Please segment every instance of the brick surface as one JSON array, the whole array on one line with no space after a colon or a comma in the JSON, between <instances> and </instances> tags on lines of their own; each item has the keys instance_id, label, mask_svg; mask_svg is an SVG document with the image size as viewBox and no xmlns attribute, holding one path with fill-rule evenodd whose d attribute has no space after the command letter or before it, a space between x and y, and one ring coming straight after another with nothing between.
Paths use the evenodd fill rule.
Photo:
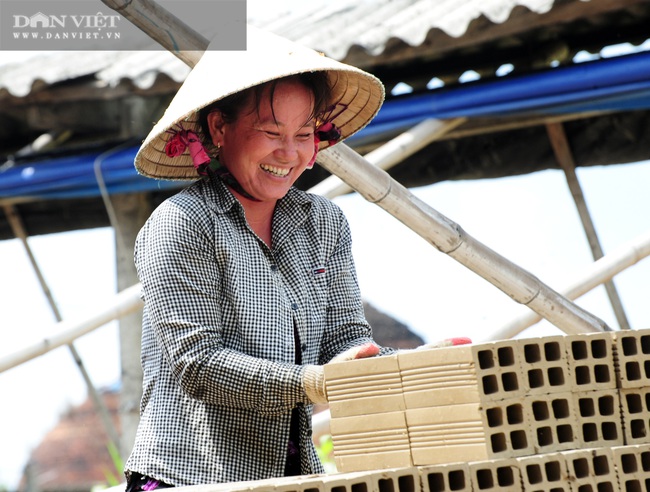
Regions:
<instances>
[{"instance_id":1,"label":"brick surface","mask_svg":"<svg viewBox=\"0 0 650 492\"><path fill-rule=\"evenodd\" d=\"M568 336L566 340L568 363L571 370L573 390L578 391L613 389L617 387L617 379L614 361L614 336L610 333L591 333Z\"/></svg>"},{"instance_id":2,"label":"brick surface","mask_svg":"<svg viewBox=\"0 0 650 492\"><path fill-rule=\"evenodd\" d=\"M323 366L330 410L332 418L400 411L405 409L401 380L398 363L397 355L394 355L327 364Z\"/></svg>"},{"instance_id":3,"label":"brick surface","mask_svg":"<svg viewBox=\"0 0 650 492\"><path fill-rule=\"evenodd\" d=\"M422 492L472 492L472 484L469 472L469 465L465 462L453 463L435 465L419 466L418 468Z\"/></svg>"},{"instance_id":4,"label":"brick surface","mask_svg":"<svg viewBox=\"0 0 650 492\"><path fill-rule=\"evenodd\" d=\"M414 465L421 465L445 463L451 463L457 461L479 460L488 458L485 437L478 404L463 404L440 407L435 407L406 410L405 415L408 429L412 460Z\"/></svg>"},{"instance_id":5,"label":"brick surface","mask_svg":"<svg viewBox=\"0 0 650 492\"><path fill-rule=\"evenodd\" d=\"M619 490L627 492L647 491L650 484L650 445L646 444L611 448L613 454L618 480Z\"/></svg>"},{"instance_id":6,"label":"brick surface","mask_svg":"<svg viewBox=\"0 0 650 492\"><path fill-rule=\"evenodd\" d=\"M571 484L566 479L568 474L566 462L562 453L547 453L539 455L527 457L517 458L517 461L522 479L522 484L524 492L572 492Z\"/></svg>"},{"instance_id":7,"label":"brick surface","mask_svg":"<svg viewBox=\"0 0 650 492\"><path fill-rule=\"evenodd\" d=\"M624 435L622 427L622 421L619 394L617 390L601 390L603 391L574 392L573 396L578 417L580 434L579 438L581 447L615 446L624 444Z\"/></svg>"},{"instance_id":8,"label":"brick surface","mask_svg":"<svg viewBox=\"0 0 650 492\"><path fill-rule=\"evenodd\" d=\"M535 450L534 445L535 441L531 433L531 428L529 424L530 418L527 414L525 400L523 397L494 402L486 403L482 408L481 416L486 437L486 445L489 459L510 458L534 454Z\"/></svg>"},{"instance_id":9,"label":"brick surface","mask_svg":"<svg viewBox=\"0 0 650 492\"><path fill-rule=\"evenodd\" d=\"M516 459L501 459L499 460L489 460L469 463L470 475L474 492L475 491L521 492L522 488L520 470Z\"/></svg>"},{"instance_id":10,"label":"brick surface","mask_svg":"<svg viewBox=\"0 0 650 492\"><path fill-rule=\"evenodd\" d=\"M584 449L564 452L563 455L567 465L568 474L568 478L572 485L573 490L582 491L614 491L618 489L618 480L613 455L611 448L605 447L591 449Z\"/></svg>"},{"instance_id":11,"label":"brick surface","mask_svg":"<svg viewBox=\"0 0 650 492\"><path fill-rule=\"evenodd\" d=\"M406 421L404 412L389 412L391 413L375 414L370 419L367 415L331 419L330 426L334 447L334 456L337 469L342 472L347 472L412 466Z\"/></svg>"},{"instance_id":12,"label":"brick surface","mask_svg":"<svg viewBox=\"0 0 650 492\"><path fill-rule=\"evenodd\" d=\"M522 376L518 342L513 340L495 342L472 345L472 352L479 377L479 396L481 401L496 401L523 396L525 392L525 386Z\"/></svg>"},{"instance_id":13,"label":"brick surface","mask_svg":"<svg viewBox=\"0 0 650 492\"><path fill-rule=\"evenodd\" d=\"M405 467L403 468L397 468L381 470L376 472L371 475L371 479L373 482L373 490L380 492L420 492L420 479L417 467Z\"/></svg>"},{"instance_id":14,"label":"brick surface","mask_svg":"<svg viewBox=\"0 0 650 492\"><path fill-rule=\"evenodd\" d=\"M629 389L619 389L619 397L621 404L621 409L624 437L624 443L625 445L650 443L650 388L629 388Z\"/></svg>"},{"instance_id":15,"label":"brick surface","mask_svg":"<svg viewBox=\"0 0 650 492\"><path fill-rule=\"evenodd\" d=\"M640 388L650 386L650 330L630 330L615 333L616 343L616 354L618 385L621 388Z\"/></svg>"},{"instance_id":16,"label":"brick surface","mask_svg":"<svg viewBox=\"0 0 650 492\"><path fill-rule=\"evenodd\" d=\"M579 433L579 426L575 411L573 394L569 392L545 395L531 396L524 399L525 410L524 414L530 429L535 453L547 453L569 449L574 449L580 446Z\"/></svg>"},{"instance_id":17,"label":"brick surface","mask_svg":"<svg viewBox=\"0 0 650 492\"><path fill-rule=\"evenodd\" d=\"M466 403L475 403L479 401L476 368L473 360L471 346L460 346L427 350L419 350L400 353L398 359L406 409Z\"/></svg>"},{"instance_id":18,"label":"brick surface","mask_svg":"<svg viewBox=\"0 0 650 492\"><path fill-rule=\"evenodd\" d=\"M545 394L571 391L572 385L565 343L566 336L548 337L518 340L522 368L523 380L527 395Z\"/></svg>"}]
</instances>

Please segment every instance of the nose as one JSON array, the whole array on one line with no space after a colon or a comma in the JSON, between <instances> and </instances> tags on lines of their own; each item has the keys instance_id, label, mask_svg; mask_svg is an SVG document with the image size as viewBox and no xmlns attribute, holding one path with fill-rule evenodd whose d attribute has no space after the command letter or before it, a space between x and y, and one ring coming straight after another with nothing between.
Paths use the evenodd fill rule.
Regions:
<instances>
[{"instance_id":1,"label":"nose","mask_svg":"<svg viewBox=\"0 0 650 492\"><path fill-rule=\"evenodd\" d=\"M280 140L278 147L275 151L276 156L280 161L285 162L291 162L297 159L298 155L298 148L297 143L293 141L293 139L285 137Z\"/></svg>"}]
</instances>

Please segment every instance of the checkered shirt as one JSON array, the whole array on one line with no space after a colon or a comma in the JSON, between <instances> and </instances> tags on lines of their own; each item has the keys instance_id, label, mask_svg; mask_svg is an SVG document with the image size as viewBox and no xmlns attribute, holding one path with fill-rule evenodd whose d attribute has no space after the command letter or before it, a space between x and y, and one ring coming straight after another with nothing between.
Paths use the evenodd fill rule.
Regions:
<instances>
[{"instance_id":1,"label":"checkered shirt","mask_svg":"<svg viewBox=\"0 0 650 492\"><path fill-rule=\"evenodd\" d=\"M220 181L206 178L165 201L157 208L142 229L136 241L135 258L145 304L143 316L142 359L144 375L141 417L134 448L126 464L127 477L131 470L176 486L263 479L284 474L292 408L299 407L301 462L302 474L324 472L311 440L311 406L302 384L303 366L295 365L294 325L299 335L302 364L323 364L345 349L371 340L371 330L366 321L353 263L349 226L341 210L328 200L293 188L278 202L273 220L273 248L266 246L247 225L242 206Z\"/></svg>"}]
</instances>

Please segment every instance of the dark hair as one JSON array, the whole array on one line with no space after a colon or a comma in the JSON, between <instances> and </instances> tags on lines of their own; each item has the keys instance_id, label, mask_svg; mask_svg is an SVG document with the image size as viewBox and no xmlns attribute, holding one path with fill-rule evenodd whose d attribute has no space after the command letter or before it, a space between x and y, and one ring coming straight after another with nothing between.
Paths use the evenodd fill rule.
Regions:
<instances>
[{"instance_id":1,"label":"dark hair","mask_svg":"<svg viewBox=\"0 0 650 492\"><path fill-rule=\"evenodd\" d=\"M274 93L278 83L286 81L297 81L311 91L314 97L313 113L309 117L314 118L326 111L330 104L331 90L326 71L317 71L297 74L273 80L245 89L215 102L199 110L199 123L204 144L209 151L213 148L207 118L211 112L218 110L222 113L224 120L228 123L235 121L240 115L242 111L252 99L254 102L252 111L258 111L266 88L270 89L268 95L271 102L271 108L273 112L273 101Z\"/></svg>"}]
</instances>

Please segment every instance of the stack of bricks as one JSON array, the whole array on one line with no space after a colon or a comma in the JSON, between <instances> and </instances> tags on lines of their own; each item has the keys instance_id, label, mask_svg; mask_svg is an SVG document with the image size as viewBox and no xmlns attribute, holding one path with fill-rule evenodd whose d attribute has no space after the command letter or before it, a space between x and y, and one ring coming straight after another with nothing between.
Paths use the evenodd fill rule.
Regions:
<instances>
[{"instance_id":1,"label":"stack of bricks","mask_svg":"<svg viewBox=\"0 0 650 492\"><path fill-rule=\"evenodd\" d=\"M423 491L479 490L570 491L646 490L650 481L650 329L516 340L399 353L392 356L327 365L325 372L331 415L331 429L337 468L343 473L399 467L415 467L433 475L421 481ZM446 474L435 470L452 469Z\"/></svg>"}]
</instances>

